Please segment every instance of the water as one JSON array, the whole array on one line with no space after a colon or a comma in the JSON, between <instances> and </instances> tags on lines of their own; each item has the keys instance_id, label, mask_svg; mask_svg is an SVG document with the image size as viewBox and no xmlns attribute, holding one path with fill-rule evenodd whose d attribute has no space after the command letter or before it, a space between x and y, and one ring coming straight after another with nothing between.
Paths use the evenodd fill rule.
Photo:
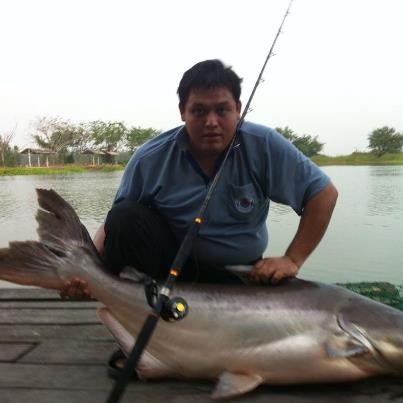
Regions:
<instances>
[{"instance_id":1,"label":"water","mask_svg":"<svg viewBox=\"0 0 403 403\"><path fill-rule=\"evenodd\" d=\"M330 226L321 243L302 268L301 276L308 279L330 282L387 281L397 284L403 284L403 166L336 166L322 168L332 179L339 192L339 197ZM287 207L274 205L268 220L271 237L268 253L274 255L283 253L297 228L299 218Z\"/></svg>"},{"instance_id":2,"label":"water","mask_svg":"<svg viewBox=\"0 0 403 403\"><path fill-rule=\"evenodd\" d=\"M384 166L380 167L366 166L355 167L349 166L323 167L323 169L332 179L339 191L339 199L329 228L322 242L300 271L301 278L329 282L387 281L396 284L403 284L403 166ZM37 208L35 188L53 188L71 203L92 235L102 222L109 209L123 172L110 173L94 173L36 176L0 177L0 247L6 246L10 240L37 239L34 215ZM274 256L283 254L296 231L298 224L298 218L292 210L284 206L273 204L269 216L268 223L270 235L270 243L266 254Z\"/></svg>"},{"instance_id":3,"label":"water","mask_svg":"<svg viewBox=\"0 0 403 403\"><path fill-rule=\"evenodd\" d=\"M110 207L121 178L122 172L117 171L108 173L95 173L33 176L18 176L0 177L0 247L6 246L10 240L20 240L37 239L35 215L38 206L35 192L35 188L52 188L72 204L87 229L92 236L103 221ZM11 285L0 280L0 287Z\"/></svg>"}]
</instances>

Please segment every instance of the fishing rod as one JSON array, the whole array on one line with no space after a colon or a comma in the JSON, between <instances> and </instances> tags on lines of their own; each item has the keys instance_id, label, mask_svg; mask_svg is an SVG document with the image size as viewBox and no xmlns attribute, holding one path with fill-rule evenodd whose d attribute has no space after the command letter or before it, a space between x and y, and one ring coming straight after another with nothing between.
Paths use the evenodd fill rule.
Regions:
<instances>
[{"instance_id":1,"label":"fishing rod","mask_svg":"<svg viewBox=\"0 0 403 403\"><path fill-rule=\"evenodd\" d=\"M117 380L111 393L108 398L107 403L118 403L150 339L158 321L161 317L165 320L173 322L184 318L187 314L189 309L186 301L182 298L178 297L170 299L169 297L172 291L175 281L179 276L187 259L190 255L193 243L199 231L206 210L209 202L214 193L230 153L236 142L239 136L239 132L247 114L250 110L250 105L257 88L262 81L262 76L269 60L273 54L273 50L280 34L284 23L289 13L293 0L290 0L289 4L271 46L245 107L236 127L235 133L228 147L220 166L213 179L209 187L205 198L199 211L197 216L189 228L183 240L175 257L167 278L160 291L158 291L158 287L156 282L152 280L146 281L145 288L147 300L152 309L145 321L120 376Z\"/></svg>"}]
</instances>

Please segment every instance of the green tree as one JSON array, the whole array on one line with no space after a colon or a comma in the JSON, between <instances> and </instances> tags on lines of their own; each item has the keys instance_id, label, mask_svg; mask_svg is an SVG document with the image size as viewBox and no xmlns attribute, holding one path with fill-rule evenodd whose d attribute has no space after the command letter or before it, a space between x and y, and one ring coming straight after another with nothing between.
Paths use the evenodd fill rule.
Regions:
<instances>
[{"instance_id":1,"label":"green tree","mask_svg":"<svg viewBox=\"0 0 403 403\"><path fill-rule=\"evenodd\" d=\"M4 167L6 166L6 162L7 158L11 151L11 141L15 135L16 127L8 133L0 134L0 159L3 166Z\"/></svg>"},{"instance_id":2,"label":"green tree","mask_svg":"<svg viewBox=\"0 0 403 403\"><path fill-rule=\"evenodd\" d=\"M318 154L323 149L324 143L320 143L318 140L318 136L313 137L305 134L299 137L293 130L287 126L284 128L277 127L276 130L286 138L297 148L308 157L311 157Z\"/></svg>"},{"instance_id":3,"label":"green tree","mask_svg":"<svg viewBox=\"0 0 403 403\"><path fill-rule=\"evenodd\" d=\"M292 142L297 139L297 136L292 129L287 126L283 128L279 127L278 126L275 130L281 134L287 139Z\"/></svg>"},{"instance_id":4,"label":"green tree","mask_svg":"<svg viewBox=\"0 0 403 403\"><path fill-rule=\"evenodd\" d=\"M112 122L94 121L89 123L89 131L96 147L100 150L105 151L118 151L119 147L120 147L124 140L127 129L123 122Z\"/></svg>"},{"instance_id":5,"label":"green tree","mask_svg":"<svg viewBox=\"0 0 403 403\"><path fill-rule=\"evenodd\" d=\"M96 139L94 138L93 133L92 123L79 123L75 128L74 141L72 147L71 146L72 151L79 153L87 150L91 150L95 148L95 143Z\"/></svg>"},{"instance_id":6,"label":"green tree","mask_svg":"<svg viewBox=\"0 0 403 403\"><path fill-rule=\"evenodd\" d=\"M368 148L372 150L376 155L380 156L386 153L397 153L402 151L403 145L403 134L397 132L395 128L386 126L373 130L368 137L369 143Z\"/></svg>"},{"instance_id":7,"label":"green tree","mask_svg":"<svg viewBox=\"0 0 403 403\"><path fill-rule=\"evenodd\" d=\"M20 153L19 152L18 146L14 146L12 149L11 146L7 152L6 151L5 158L5 165L8 166L16 166L20 163L21 157Z\"/></svg>"},{"instance_id":8,"label":"green tree","mask_svg":"<svg viewBox=\"0 0 403 403\"><path fill-rule=\"evenodd\" d=\"M125 145L130 151L134 151L137 147L141 145L146 141L160 134L160 131L153 128L132 127L131 129L126 132L125 141Z\"/></svg>"},{"instance_id":9,"label":"green tree","mask_svg":"<svg viewBox=\"0 0 403 403\"><path fill-rule=\"evenodd\" d=\"M293 143L300 151L306 155L306 156L311 157L318 154L323 148L324 144L319 142L317 138L317 136L313 137L309 135L301 135L303 136L298 137Z\"/></svg>"}]
</instances>

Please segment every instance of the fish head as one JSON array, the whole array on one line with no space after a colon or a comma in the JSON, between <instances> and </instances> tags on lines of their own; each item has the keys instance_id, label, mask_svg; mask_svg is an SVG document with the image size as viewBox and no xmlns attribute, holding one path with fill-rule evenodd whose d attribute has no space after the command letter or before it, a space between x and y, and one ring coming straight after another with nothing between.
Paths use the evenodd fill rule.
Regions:
<instances>
[{"instance_id":1,"label":"fish head","mask_svg":"<svg viewBox=\"0 0 403 403\"><path fill-rule=\"evenodd\" d=\"M355 304L351 305L340 313L339 324L349 335L364 346L370 354L372 358L377 364L383 368L385 373L390 373L403 374L403 312L389 306L370 300L360 300Z\"/></svg>"},{"instance_id":2,"label":"fish head","mask_svg":"<svg viewBox=\"0 0 403 403\"><path fill-rule=\"evenodd\" d=\"M380 322L379 328L372 330L369 336L370 342L383 358L385 362L389 365L392 371L403 375L403 313L399 311L395 312L389 312L381 319L385 322Z\"/></svg>"}]
</instances>

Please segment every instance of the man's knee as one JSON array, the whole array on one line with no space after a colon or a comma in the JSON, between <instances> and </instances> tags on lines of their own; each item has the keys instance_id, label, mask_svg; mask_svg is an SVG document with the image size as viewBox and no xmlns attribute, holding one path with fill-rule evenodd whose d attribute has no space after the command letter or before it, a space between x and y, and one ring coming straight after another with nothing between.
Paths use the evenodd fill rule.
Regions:
<instances>
[{"instance_id":1,"label":"man's knee","mask_svg":"<svg viewBox=\"0 0 403 403\"><path fill-rule=\"evenodd\" d=\"M150 207L125 199L115 204L108 214L105 224L104 258L106 263L114 272L118 272L126 265L133 266L139 270L147 273L156 279L161 271L165 274L166 269L172 262L177 250L177 245L174 237L168 225L163 217L156 211Z\"/></svg>"},{"instance_id":2,"label":"man's knee","mask_svg":"<svg viewBox=\"0 0 403 403\"><path fill-rule=\"evenodd\" d=\"M132 228L138 221L138 218L142 217L146 208L138 203L132 201L128 199L125 199L113 205L112 209L108 213L105 224L105 230L110 231L114 229L119 229L119 231Z\"/></svg>"}]
</instances>

